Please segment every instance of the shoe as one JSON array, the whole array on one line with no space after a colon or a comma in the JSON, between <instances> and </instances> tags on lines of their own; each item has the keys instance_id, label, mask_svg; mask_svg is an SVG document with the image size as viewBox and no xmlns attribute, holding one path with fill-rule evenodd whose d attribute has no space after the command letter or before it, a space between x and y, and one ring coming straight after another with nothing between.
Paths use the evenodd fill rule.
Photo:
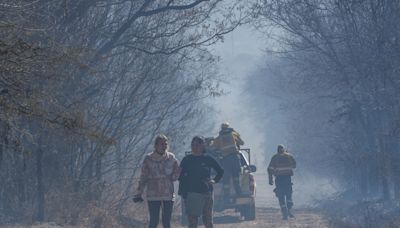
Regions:
<instances>
[{"instance_id":1,"label":"shoe","mask_svg":"<svg viewBox=\"0 0 400 228\"><path fill-rule=\"evenodd\" d=\"M287 211L288 213L288 217L290 218L294 218L296 217L292 214L291 210L292 208L290 207L292 206L288 207L288 211Z\"/></svg>"},{"instance_id":2,"label":"shoe","mask_svg":"<svg viewBox=\"0 0 400 228\"><path fill-rule=\"evenodd\" d=\"M282 219L284 220L288 220L288 209L285 207L281 207Z\"/></svg>"}]
</instances>

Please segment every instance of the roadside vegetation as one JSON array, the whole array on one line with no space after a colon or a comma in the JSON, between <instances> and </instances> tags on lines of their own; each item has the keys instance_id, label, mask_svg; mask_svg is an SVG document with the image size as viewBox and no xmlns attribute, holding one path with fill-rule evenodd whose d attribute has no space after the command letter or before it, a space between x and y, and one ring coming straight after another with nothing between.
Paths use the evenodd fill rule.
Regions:
<instances>
[{"instance_id":1,"label":"roadside vegetation","mask_svg":"<svg viewBox=\"0 0 400 228\"><path fill-rule=\"evenodd\" d=\"M258 1L255 27L264 33L269 42L266 46L267 55L248 82L251 100L258 101L252 104L259 114L257 118L270 120L261 127L277 129L277 131L269 134L273 138L284 137L298 160L299 168L303 175L314 177L299 184L311 186L315 196L320 195L325 187L312 181L322 178L330 182L337 194L320 199L323 208L344 224L366 227L395 227L397 223L392 220L399 215L398 207L400 200L400 140L400 102L398 98L400 93L399 67L400 57L399 1L352 1L296 0L274 1Z\"/></svg>"}]
</instances>

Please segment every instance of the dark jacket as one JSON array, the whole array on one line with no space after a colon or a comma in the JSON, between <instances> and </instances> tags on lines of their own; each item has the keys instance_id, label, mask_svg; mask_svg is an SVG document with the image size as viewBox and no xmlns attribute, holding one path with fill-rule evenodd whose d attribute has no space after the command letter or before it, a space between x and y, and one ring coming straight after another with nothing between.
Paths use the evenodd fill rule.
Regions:
<instances>
[{"instance_id":1,"label":"dark jacket","mask_svg":"<svg viewBox=\"0 0 400 228\"><path fill-rule=\"evenodd\" d=\"M188 192L205 193L213 192L213 187L209 183L210 180L212 180L211 175L211 169L215 170L217 174L213 179L216 183L219 182L223 175L223 170L216 160L210 156L206 155L194 155L192 154L187 156L182 160L180 164L181 170L180 177L178 178L179 182L179 187L178 194L185 198Z\"/></svg>"}]
</instances>

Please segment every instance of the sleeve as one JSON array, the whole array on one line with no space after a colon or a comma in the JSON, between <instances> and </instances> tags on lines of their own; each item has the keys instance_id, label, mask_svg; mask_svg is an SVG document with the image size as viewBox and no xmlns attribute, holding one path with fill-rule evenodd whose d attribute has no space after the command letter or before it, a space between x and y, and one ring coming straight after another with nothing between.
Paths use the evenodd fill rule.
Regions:
<instances>
[{"instance_id":1,"label":"sleeve","mask_svg":"<svg viewBox=\"0 0 400 228\"><path fill-rule=\"evenodd\" d=\"M296 161L292 155L291 157L291 165L293 169L295 169L297 164L296 165Z\"/></svg>"},{"instance_id":2,"label":"sleeve","mask_svg":"<svg viewBox=\"0 0 400 228\"><path fill-rule=\"evenodd\" d=\"M141 195L143 192L147 184L149 177L148 159L146 156L142 164L138 187L136 193L137 194Z\"/></svg>"},{"instance_id":3,"label":"sleeve","mask_svg":"<svg viewBox=\"0 0 400 228\"><path fill-rule=\"evenodd\" d=\"M180 173L178 178L179 182L178 191L178 195L183 196L181 197L186 198L187 191L186 190L186 180L185 176L186 172L186 164L187 160L186 157L184 157L180 164L179 169L180 169Z\"/></svg>"},{"instance_id":4,"label":"sleeve","mask_svg":"<svg viewBox=\"0 0 400 228\"><path fill-rule=\"evenodd\" d=\"M184 157L181 162L179 166L180 172L178 179L179 180L181 180L184 176L185 171L186 173L186 165L187 161L186 157Z\"/></svg>"},{"instance_id":5,"label":"sleeve","mask_svg":"<svg viewBox=\"0 0 400 228\"><path fill-rule=\"evenodd\" d=\"M180 167L178 164L178 161L175 157L174 160L173 168L172 179L171 177L172 181L175 181L179 179L180 175L181 168Z\"/></svg>"},{"instance_id":6,"label":"sleeve","mask_svg":"<svg viewBox=\"0 0 400 228\"><path fill-rule=\"evenodd\" d=\"M243 145L244 145L244 142L241 138L239 133L235 131L234 134L236 141L237 145L240 145L238 146Z\"/></svg>"},{"instance_id":7,"label":"sleeve","mask_svg":"<svg viewBox=\"0 0 400 228\"><path fill-rule=\"evenodd\" d=\"M268 166L268 173L269 175L273 175L274 173L275 167L274 162L275 164L274 160L275 156L274 155L271 159L271 160Z\"/></svg>"},{"instance_id":8,"label":"sleeve","mask_svg":"<svg viewBox=\"0 0 400 228\"><path fill-rule=\"evenodd\" d=\"M217 161L213 158L212 157L208 157L210 161L211 165L211 166L217 173L215 177L213 178L216 183L218 183L221 179L224 173L224 171Z\"/></svg>"}]
</instances>

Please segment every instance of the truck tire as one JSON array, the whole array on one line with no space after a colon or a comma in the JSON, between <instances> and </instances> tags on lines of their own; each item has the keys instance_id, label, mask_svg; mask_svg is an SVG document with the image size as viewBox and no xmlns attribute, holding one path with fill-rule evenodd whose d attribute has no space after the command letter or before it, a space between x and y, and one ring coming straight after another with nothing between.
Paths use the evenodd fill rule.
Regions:
<instances>
[{"instance_id":1,"label":"truck tire","mask_svg":"<svg viewBox=\"0 0 400 228\"><path fill-rule=\"evenodd\" d=\"M247 221L255 220L256 218L256 210L254 202L253 204L247 205L248 206L244 207L243 214L244 220Z\"/></svg>"}]
</instances>

